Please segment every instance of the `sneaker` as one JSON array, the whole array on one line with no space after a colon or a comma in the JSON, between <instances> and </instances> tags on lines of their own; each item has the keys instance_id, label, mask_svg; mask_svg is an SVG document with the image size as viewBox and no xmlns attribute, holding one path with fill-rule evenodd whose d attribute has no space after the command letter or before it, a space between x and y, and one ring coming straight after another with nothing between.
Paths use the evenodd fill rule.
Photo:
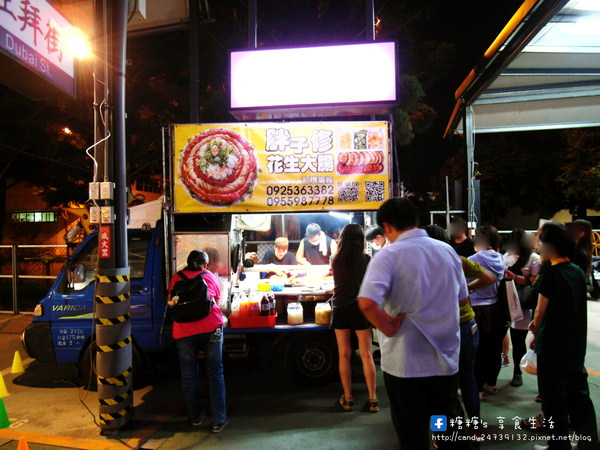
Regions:
<instances>
[{"instance_id":1,"label":"sneaker","mask_svg":"<svg viewBox=\"0 0 600 450\"><path fill-rule=\"evenodd\" d=\"M513 378L510 383L511 386L515 387L519 387L523 385L522 375L516 374L513 377Z\"/></svg>"},{"instance_id":2,"label":"sneaker","mask_svg":"<svg viewBox=\"0 0 600 450\"><path fill-rule=\"evenodd\" d=\"M339 400L339 403L342 408L346 411L352 411L354 403L352 398L346 399L345 395L343 393Z\"/></svg>"},{"instance_id":3,"label":"sneaker","mask_svg":"<svg viewBox=\"0 0 600 450\"><path fill-rule=\"evenodd\" d=\"M510 361L508 355L501 354L501 364L502 366L506 366L510 365Z\"/></svg>"},{"instance_id":4,"label":"sneaker","mask_svg":"<svg viewBox=\"0 0 600 450\"><path fill-rule=\"evenodd\" d=\"M368 402L368 406L369 410L371 413L375 413L379 412L379 401L376 399L369 399Z\"/></svg>"},{"instance_id":5,"label":"sneaker","mask_svg":"<svg viewBox=\"0 0 600 450\"><path fill-rule=\"evenodd\" d=\"M210 431L213 433L220 433L225 427L228 423L228 421L227 421L223 423L213 423L210 428Z\"/></svg>"},{"instance_id":6,"label":"sneaker","mask_svg":"<svg viewBox=\"0 0 600 450\"><path fill-rule=\"evenodd\" d=\"M203 415L198 419L192 419L191 422L192 426L196 427L201 426L206 416L204 415Z\"/></svg>"}]
</instances>

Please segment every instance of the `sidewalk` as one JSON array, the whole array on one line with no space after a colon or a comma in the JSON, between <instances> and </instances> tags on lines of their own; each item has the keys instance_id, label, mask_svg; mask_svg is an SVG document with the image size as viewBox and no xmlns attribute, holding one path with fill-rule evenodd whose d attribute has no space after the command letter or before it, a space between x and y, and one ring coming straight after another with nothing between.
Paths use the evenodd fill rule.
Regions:
<instances>
[{"instance_id":1,"label":"sidewalk","mask_svg":"<svg viewBox=\"0 0 600 450\"><path fill-rule=\"evenodd\" d=\"M194 428L189 425L181 398L176 354L165 356L157 366L143 373L147 384L136 389L134 394L135 416L130 426L109 438L101 436L84 404L96 415L98 410L97 394L74 387L70 380L74 374L72 366L43 366L32 364L25 374L4 376L10 395L4 401L13 425L9 430L0 430L0 450L7 448L5 439L17 440L24 433L39 433L47 438L36 440L58 448L104 448L111 449L138 448L167 450L240 448L245 449L348 449L395 448L395 436L389 416L389 408L380 370L378 374L378 391L381 402L381 413L373 414L360 411L367 397L365 386L360 381L360 367L354 365L356 410L351 413L340 412L336 405L340 392L339 384L310 388L297 386L287 374L281 362L271 362L258 359L233 361L226 369L230 423L223 432L216 435L209 432L207 427ZM500 392L497 396L487 396L482 403L482 419L489 423L486 432L491 438L481 447L493 449L532 449L536 434L514 429L513 417L530 417L540 412L540 405L533 401L537 391L537 377L527 374L523 375L524 385L518 388L509 386L513 365L502 368L498 384ZM600 419L600 302L588 302L589 322L587 363L591 395ZM0 333L2 372L8 374L14 350L21 349L18 330L31 319L16 317L14 323L4 325ZM505 430L499 430L497 417L505 417ZM7 335L14 346L5 344Z\"/></svg>"}]
</instances>

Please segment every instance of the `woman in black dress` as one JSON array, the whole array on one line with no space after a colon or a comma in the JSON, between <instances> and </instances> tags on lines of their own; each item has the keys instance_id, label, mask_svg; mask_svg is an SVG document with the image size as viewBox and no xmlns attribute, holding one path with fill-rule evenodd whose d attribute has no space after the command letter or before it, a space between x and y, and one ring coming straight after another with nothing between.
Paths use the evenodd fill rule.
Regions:
<instances>
[{"instance_id":1,"label":"woman in black dress","mask_svg":"<svg viewBox=\"0 0 600 450\"><path fill-rule=\"evenodd\" d=\"M347 224L341 232L337 253L332 260L332 269L334 280L333 312L331 326L335 331L339 354L339 371L344 392L340 398L339 403L344 410L349 411L353 409L354 401L352 395L351 368L351 357L352 353L351 338L352 330L356 333L359 345L359 351L362 362L364 375L369 393L368 407L371 412L377 412L379 408L376 392L376 374L372 351L372 326L358 309L357 296L370 258L365 253L365 240L362 228L356 224Z\"/></svg>"}]
</instances>

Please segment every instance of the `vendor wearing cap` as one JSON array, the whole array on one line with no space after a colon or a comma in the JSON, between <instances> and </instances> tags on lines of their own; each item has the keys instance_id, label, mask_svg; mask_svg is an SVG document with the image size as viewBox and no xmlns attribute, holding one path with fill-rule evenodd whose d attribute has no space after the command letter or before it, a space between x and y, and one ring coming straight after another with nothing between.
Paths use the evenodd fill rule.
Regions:
<instances>
[{"instance_id":1,"label":"vendor wearing cap","mask_svg":"<svg viewBox=\"0 0 600 450\"><path fill-rule=\"evenodd\" d=\"M297 263L296 258L293 253L288 251L289 245L289 240L285 237L278 237L274 242L274 248L266 252L261 261L261 264L291 265L296 265Z\"/></svg>"},{"instance_id":2,"label":"vendor wearing cap","mask_svg":"<svg viewBox=\"0 0 600 450\"><path fill-rule=\"evenodd\" d=\"M323 232L318 224L312 223L307 226L305 236L300 242L296 257L298 264L307 265L329 265L331 256L337 252L337 243Z\"/></svg>"}]
</instances>

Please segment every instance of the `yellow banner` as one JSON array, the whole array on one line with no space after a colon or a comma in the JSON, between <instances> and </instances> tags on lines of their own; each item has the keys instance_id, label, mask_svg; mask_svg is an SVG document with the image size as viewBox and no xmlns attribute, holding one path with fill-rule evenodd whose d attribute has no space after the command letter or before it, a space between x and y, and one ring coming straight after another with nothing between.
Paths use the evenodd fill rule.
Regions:
<instances>
[{"instance_id":1,"label":"yellow banner","mask_svg":"<svg viewBox=\"0 0 600 450\"><path fill-rule=\"evenodd\" d=\"M211 212L282 212L336 210L375 210L389 197L389 176L390 172L388 122L305 122L283 123L248 123L175 125L173 131L174 153L174 196L176 213Z\"/></svg>"}]
</instances>

